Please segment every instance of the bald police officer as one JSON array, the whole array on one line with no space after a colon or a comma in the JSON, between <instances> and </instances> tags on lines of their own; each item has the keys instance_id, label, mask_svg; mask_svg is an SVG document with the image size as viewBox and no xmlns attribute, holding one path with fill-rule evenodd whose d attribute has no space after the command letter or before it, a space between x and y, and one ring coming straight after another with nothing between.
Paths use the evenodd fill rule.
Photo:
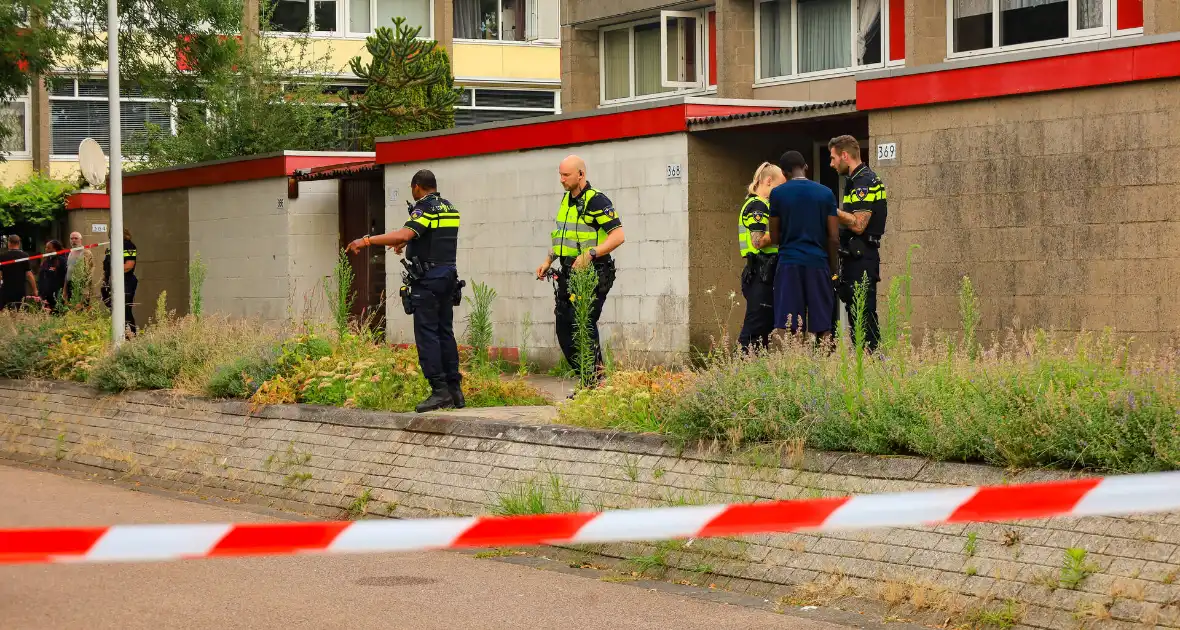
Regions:
<instances>
[{"instance_id":1,"label":"bald police officer","mask_svg":"<svg viewBox=\"0 0 1180 630\"><path fill-rule=\"evenodd\" d=\"M536 270L537 279L543 279L554 262L561 261L555 294L556 331L559 344L568 363L578 374L582 373L574 337L575 318L569 292L569 280L571 270L593 264L598 274L598 282L595 299L590 312L590 332L595 360L595 379L600 378L603 362L597 325L604 303L615 277L615 264L610 254L625 241L621 221L610 199L588 183L586 163L575 154L564 159L558 167L562 186L566 191L556 216L556 227L551 233L551 248L545 260Z\"/></svg>"},{"instance_id":2,"label":"bald police officer","mask_svg":"<svg viewBox=\"0 0 1180 630\"><path fill-rule=\"evenodd\" d=\"M414 335L421 369L432 390L430 396L416 407L418 413L449 407L463 408L465 402L461 387L458 350L453 331L453 311L459 285L456 263L457 243L460 218L459 211L438 193L435 175L430 170L420 170L411 179L411 193L416 203L410 209L409 217L402 228L381 235L361 237L348 245L348 252L355 253L371 245L392 247L398 255L405 251L413 275L409 283L409 304L414 320Z\"/></svg>"}]
</instances>

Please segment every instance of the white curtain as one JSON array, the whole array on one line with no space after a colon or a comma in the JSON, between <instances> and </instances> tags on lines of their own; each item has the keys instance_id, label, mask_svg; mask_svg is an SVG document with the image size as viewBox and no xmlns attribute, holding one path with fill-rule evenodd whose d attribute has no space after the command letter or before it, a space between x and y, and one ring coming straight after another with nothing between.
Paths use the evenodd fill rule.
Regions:
<instances>
[{"instance_id":1,"label":"white curtain","mask_svg":"<svg viewBox=\"0 0 1180 630\"><path fill-rule=\"evenodd\" d=\"M662 80L660 68L660 27L659 23L634 27L634 38L635 96L650 95L670 91L662 86Z\"/></svg>"},{"instance_id":2,"label":"white curtain","mask_svg":"<svg viewBox=\"0 0 1180 630\"><path fill-rule=\"evenodd\" d=\"M793 48L791 22L791 7L790 0L777 0L760 3L759 10L760 29L759 34L761 79L789 76L792 72L791 56Z\"/></svg>"},{"instance_id":3,"label":"white curtain","mask_svg":"<svg viewBox=\"0 0 1180 630\"><path fill-rule=\"evenodd\" d=\"M404 17L408 26L418 26L423 27L419 35L423 37L432 37L432 26L430 22L430 0L375 0L375 9L373 19L373 27L387 27L392 28L392 21L394 17Z\"/></svg>"},{"instance_id":4,"label":"white curtain","mask_svg":"<svg viewBox=\"0 0 1180 630\"><path fill-rule=\"evenodd\" d=\"M477 39L480 34L480 0L454 0L453 11L454 37L458 39Z\"/></svg>"},{"instance_id":5,"label":"white curtain","mask_svg":"<svg viewBox=\"0 0 1180 630\"><path fill-rule=\"evenodd\" d=\"M370 17L370 4L369 0L349 0L349 31L355 33L368 33L372 31Z\"/></svg>"},{"instance_id":6,"label":"white curtain","mask_svg":"<svg viewBox=\"0 0 1180 630\"><path fill-rule=\"evenodd\" d=\"M630 57L628 28L601 32L604 42L603 61L605 92L603 96L604 100L611 100L630 97L630 84L629 63Z\"/></svg>"},{"instance_id":7,"label":"white curtain","mask_svg":"<svg viewBox=\"0 0 1180 630\"><path fill-rule=\"evenodd\" d=\"M868 37L876 25L879 30L881 15L881 0L859 0L858 7L858 20L857 39L858 63L864 64L867 53ZM884 38L877 38L877 45L880 46ZM877 55L873 58L880 59L882 55Z\"/></svg>"},{"instance_id":8,"label":"white curtain","mask_svg":"<svg viewBox=\"0 0 1180 630\"><path fill-rule=\"evenodd\" d=\"M1080 30L1102 27L1104 23L1103 6L1103 0L1077 0L1077 28Z\"/></svg>"},{"instance_id":9,"label":"white curtain","mask_svg":"<svg viewBox=\"0 0 1180 630\"><path fill-rule=\"evenodd\" d=\"M799 72L804 73L850 67L852 50L851 41L851 2L847 0L798 0L797 11L799 34Z\"/></svg>"}]
</instances>

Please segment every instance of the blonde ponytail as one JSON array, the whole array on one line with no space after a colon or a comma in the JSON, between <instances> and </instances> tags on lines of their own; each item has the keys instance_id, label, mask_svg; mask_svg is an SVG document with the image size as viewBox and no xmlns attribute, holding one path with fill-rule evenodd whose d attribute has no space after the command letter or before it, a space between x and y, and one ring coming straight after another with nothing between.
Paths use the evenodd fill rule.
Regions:
<instances>
[{"instance_id":1,"label":"blonde ponytail","mask_svg":"<svg viewBox=\"0 0 1180 630\"><path fill-rule=\"evenodd\" d=\"M748 187L749 194L756 195L758 187L765 181L777 175L781 175L782 171L778 166L768 162L763 162L755 172L753 180Z\"/></svg>"}]
</instances>

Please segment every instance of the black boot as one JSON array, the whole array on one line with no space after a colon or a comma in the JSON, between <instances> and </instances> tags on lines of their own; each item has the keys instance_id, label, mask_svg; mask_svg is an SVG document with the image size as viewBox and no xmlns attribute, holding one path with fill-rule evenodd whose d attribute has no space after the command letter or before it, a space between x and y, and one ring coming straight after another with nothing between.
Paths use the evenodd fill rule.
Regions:
<instances>
[{"instance_id":1,"label":"black boot","mask_svg":"<svg viewBox=\"0 0 1180 630\"><path fill-rule=\"evenodd\" d=\"M417 405L416 410L418 413L422 413L439 409L448 408L454 406L454 400L445 385L432 385L432 393L427 399Z\"/></svg>"},{"instance_id":2,"label":"black boot","mask_svg":"<svg viewBox=\"0 0 1180 630\"><path fill-rule=\"evenodd\" d=\"M454 408L459 409L465 408L465 399L460 384L449 384L448 389L454 404Z\"/></svg>"}]
</instances>

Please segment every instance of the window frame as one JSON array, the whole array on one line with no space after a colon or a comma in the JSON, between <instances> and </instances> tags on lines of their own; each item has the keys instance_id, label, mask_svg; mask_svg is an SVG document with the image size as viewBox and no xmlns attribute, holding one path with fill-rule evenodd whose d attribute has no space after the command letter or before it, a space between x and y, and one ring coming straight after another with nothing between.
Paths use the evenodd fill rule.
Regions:
<instances>
[{"instance_id":1,"label":"window frame","mask_svg":"<svg viewBox=\"0 0 1180 630\"><path fill-rule=\"evenodd\" d=\"M705 94L716 91L716 85L708 85L709 63L706 26L698 19L698 37L707 41L698 50L702 58L699 64L700 86L692 88L677 88L649 95L635 96L635 65L634 61L635 39L634 29L640 26L655 25L660 27L661 35L661 64L665 59L666 51L663 47L665 26L661 11L661 15L600 27L598 31L599 58L598 62L600 95L599 106L603 106L660 100L679 96ZM624 29L628 30L628 69L629 95L622 98L606 99L605 40L604 33ZM710 5L696 10L707 17L708 13L716 10L716 6ZM661 75L665 72L662 64Z\"/></svg>"},{"instance_id":2,"label":"window frame","mask_svg":"<svg viewBox=\"0 0 1180 630\"><path fill-rule=\"evenodd\" d=\"M538 116L545 115L555 115L560 113L560 90L554 90L539 88L514 88L492 87L461 86L460 89L471 92L471 105L454 105L455 110L501 111L522 112L535 112ZM552 108L524 107L480 106L478 100L480 90L488 90L526 92L542 92L552 94L553 104Z\"/></svg>"},{"instance_id":3,"label":"window frame","mask_svg":"<svg viewBox=\"0 0 1180 630\"><path fill-rule=\"evenodd\" d=\"M7 159L12 160L23 161L32 159L32 123L31 96L29 91L26 87L24 94L14 97L9 104L14 104L22 106L24 110L23 125L24 143L23 141L24 150L20 151L0 151L0 155L3 155Z\"/></svg>"},{"instance_id":4,"label":"window frame","mask_svg":"<svg viewBox=\"0 0 1180 630\"><path fill-rule=\"evenodd\" d=\"M109 104L109 95L99 96L79 96L79 79L72 77L57 77L56 80L69 80L73 86L73 96L55 96L51 92L48 96L50 111L52 112L52 101L71 101L100 102ZM51 161L77 161L78 157L77 153L67 154L53 153L53 129L52 114L50 114L49 144ZM119 96L120 105L125 102L153 103L166 104L165 100L144 97ZM172 135L177 134L177 109L175 105L169 105L169 128ZM86 79L106 81L109 79L104 75L86 77ZM125 155L123 161L134 161Z\"/></svg>"},{"instance_id":5,"label":"window frame","mask_svg":"<svg viewBox=\"0 0 1180 630\"><path fill-rule=\"evenodd\" d=\"M990 56L1019 51L1065 46L1088 42L1142 34L1143 26L1121 30L1117 29L1118 5L1119 0L1103 0L1103 26L1091 29L1078 30L1077 0L1068 0L1068 37L1006 46L998 44L998 34L1000 30L1000 0L990 0L992 5L992 17L991 24L993 39L997 43L991 47L972 51L955 52L954 35L954 0L946 0L947 20L946 32L947 46L947 60Z\"/></svg>"},{"instance_id":6,"label":"window frame","mask_svg":"<svg viewBox=\"0 0 1180 630\"><path fill-rule=\"evenodd\" d=\"M858 2L854 0L846 0L851 3L850 36L850 57L852 64L848 67L802 73L798 71L799 57L798 0L756 0L754 9L755 71L754 87L763 87L795 83L821 79L849 76L862 72L904 65L904 59L889 62L889 0L881 0L881 61L873 64L857 64L856 44L858 37ZM791 35L792 49L791 59L792 73L787 75L762 78L761 55L761 6L767 3L789 1L791 12Z\"/></svg>"},{"instance_id":7,"label":"window frame","mask_svg":"<svg viewBox=\"0 0 1180 630\"><path fill-rule=\"evenodd\" d=\"M497 39L464 38L454 37L453 42L465 44L500 45L509 46L560 46L560 35L556 38L544 38L539 36L530 38L530 28L535 28L534 32L539 35L542 11L545 0L519 0L524 3L527 12L530 2L537 7L536 14L537 18L535 26L530 23L533 13L526 15L524 40L505 40L501 38L504 31L503 10L503 0L497 0L497 14L498 18ZM549 0L550 4L555 4L555 9L560 11L560 5L551 0Z\"/></svg>"},{"instance_id":8,"label":"window frame","mask_svg":"<svg viewBox=\"0 0 1180 630\"><path fill-rule=\"evenodd\" d=\"M374 32L357 32L351 31L350 23L351 11L349 0L334 0L336 3L337 31L325 31L315 30L305 33L310 37L320 39L364 40ZM436 14L435 0L426 0L429 7L428 24L424 25L422 30L419 34L418 40L435 40L434 34ZM280 31L268 30L267 25L263 25L262 32L265 36L282 37L293 37L305 34L287 31ZM308 23L314 26L314 10L315 0L308 0L308 6L309 16ZM373 17L377 0L369 0L370 14L370 29L373 29Z\"/></svg>"}]
</instances>

